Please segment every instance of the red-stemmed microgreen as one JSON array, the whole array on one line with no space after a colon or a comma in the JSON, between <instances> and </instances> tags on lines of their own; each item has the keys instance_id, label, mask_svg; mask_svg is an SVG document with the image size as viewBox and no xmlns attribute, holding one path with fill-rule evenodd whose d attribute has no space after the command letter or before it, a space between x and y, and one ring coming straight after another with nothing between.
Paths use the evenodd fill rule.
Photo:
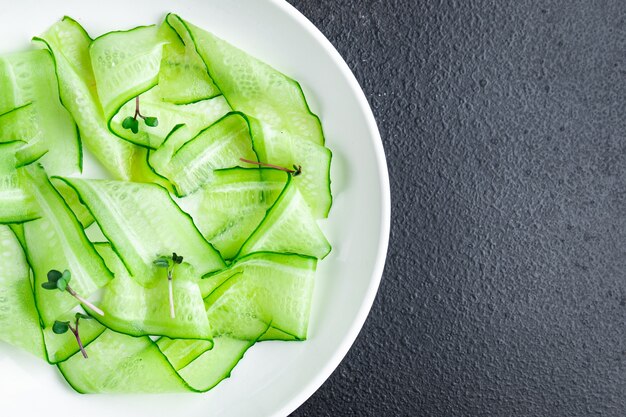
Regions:
<instances>
[{"instance_id":1,"label":"red-stemmed microgreen","mask_svg":"<svg viewBox=\"0 0 626 417\"><path fill-rule=\"evenodd\" d=\"M52 327L53 332L56 334L64 334L71 331L75 338L81 352L84 358L87 360L88 356L80 337L79 330L79 325L80 319L91 319L91 317L83 313L77 312L75 316L75 322L74 326L70 325L70 321L55 321Z\"/></svg>"},{"instance_id":2,"label":"red-stemmed microgreen","mask_svg":"<svg viewBox=\"0 0 626 417\"><path fill-rule=\"evenodd\" d=\"M138 118L141 118L144 122L146 126L153 127L158 127L158 119L155 117L146 116L142 115L140 111L140 107L139 96L135 97L135 103L136 107L135 111L134 116L129 116L124 119L122 123L123 128L131 130L134 134L138 133L139 129L139 123Z\"/></svg>"},{"instance_id":3,"label":"red-stemmed microgreen","mask_svg":"<svg viewBox=\"0 0 626 417\"><path fill-rule=\"evenodd\" d=\"M64 270L63 274L57 270L50 270L47 274L48 281L41 284L42 287L47 290L58 290L62 292L67 292L81 303L99 315L104 316L104 312L100 309L74 291L69 285L71 278L71 274L69 270Z\"/></svg>"},{"instance_id":4,"label":"red-stemmed microgreen","mask_svg":"<svg viewBox=\"0 0 626 417\"><path fill-rule=\"evenodd\" d=\"M169 295L170 313L171 318L175 318L175 310L173 292L173 269L176 264L181 264L183 261L183 257L173 253L171 257L169 256L160 256L152 263L156 266L160 268L167 268L167 274Z\"/></svg>"},{"instance_id":5,"label":"red-stemmed microgreen","mask_svg":"<svg viewBox=\"0 0 626 417\"><path fill-rule=\"evenodd\" d=\"M288 173L295 177L302 174L302 166L294 164L292 169L281 166L268 163L254 161L243 158L240 158L240 161L250 164L258 165L258 166L271 168L283 171Z\"/></svg>"}]
</instances>

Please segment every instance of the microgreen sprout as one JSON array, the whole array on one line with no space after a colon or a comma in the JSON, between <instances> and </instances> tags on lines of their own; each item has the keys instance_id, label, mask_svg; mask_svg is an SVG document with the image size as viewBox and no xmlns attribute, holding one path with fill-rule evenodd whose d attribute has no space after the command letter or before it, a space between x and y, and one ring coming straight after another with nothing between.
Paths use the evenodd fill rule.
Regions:
<instances>
[{"instance_id":1,"label":"microgreen sprout","mask_svg":"<svg viewBox=\"0 0 626 417\"><path fill-rule=\"evenodd\" d=\"M158 119L155 117L146 116L142 115L140 111L139 96L135 97L135 103L136 107L135 111L134 116L129 116L124 119L122 123L122 127L131 130L134 134L138 133L139 129L139 124L138 117L142 119L146 126L153 127L158 127Z\"/></svg>"},{"instance_id":2,"label":"microgreen sprout","mask_svg":"<svg viewBox=\"0 0 626 417\"><path fill-rule=\"evenodd\" d=\"M56 334L64 334L71 331L75 338L81 352L84 358L87 359L88 357L87 353L85 349L79 334L79 325L80 319L91 319L91 317L83 313L77 312L75 316L75 323L73 327L69 321L55 321L52 327L53 332Z\"/></svg>"},{"instance_id":3,"label":"microgreen sprout","mask_svg":"<svg viewBox=\"0 0 626 417\"><path fill-rule=\"evenodd\" d=\"M175 318L175 311L173 293L173 267L177 264L181 264L183 261L183 257L173 253L171 257L169 256L160 256L152 263L156 266L160 268L167 268L167 274L169 294L170 314L171 318Z\"/></svg>"},{"instance_id":4,"label":"microgreen sprout","mask_svg":"<svg viewBox=\"0 0 626 417\"><path fill-rule=\"evenodd\" d=\"M275 169L283 171L288 173L295 177L302 174L302 166L293 164L293 169L291 169L284 167L272 164L261 162L254 161L243 158L240 158L241 161L247 163L257 165L262 167L266 167Z\"/></svg>"},{"instance_id":5,"label":"microgreen sprout","mask_svg":"<svg viewBox=\"0 0 626 417\"><path fill-rule=\"evenodd\" d=\"M104 312L100 309L74 291L69 285L71 278L71 274L69 270L64 270L63 274L59 270L50 270L47 274L47 282L42 283L42 287L47 290L54 290L56 289L62 292L67 292L81 303L98 314L104 317Z\"/></svg>"}]
</instances>

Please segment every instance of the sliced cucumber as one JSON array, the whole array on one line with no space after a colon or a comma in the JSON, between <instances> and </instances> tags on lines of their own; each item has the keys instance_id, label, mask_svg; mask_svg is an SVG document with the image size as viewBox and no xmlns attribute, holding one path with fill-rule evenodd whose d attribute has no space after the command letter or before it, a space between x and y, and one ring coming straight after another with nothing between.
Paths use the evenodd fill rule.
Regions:
<instances>
[{"instance_id":1,"label":"sliced cucumber","mask_svg":"<svg viewBox=\"0 0 626 417\"><path fill-rule=\"evenodd\" d=\"M39 211L35 202L24 183L23 179L18 173L16 167L19 163L17 155L26 143L19 141L14 142L0 143L0 223L8 224L11 223L19 223L33 220L39 217Z\"/></svg>"},{"instance_id":2,"label":"sliced cucumber","mask_svg":"<svg viewBox=\"0 0 626 417\"><path fill-rule=\"evenodd\" d=\"M141 283L149 282L155 274L154 260L160 255L170 255L175 252L184 257L185 262L191 264L200 275L223 268L224 263L218 252L205 240L195 226L191 218L176 205L166 190L157 185L103 180L86 180L64 177L64 181L74 188L90 211L135 280Z\"/></svg>"},{"instance_id":3,"label":"sliced cucumber","mask_svg":"<svg viewBox=\"0 0 626 417\"><path fill-rule=\"evenodd\" d=\"M186 143L193 138L191 129L183 124L177 124L167 135L164 141L158 149L149 151L147 160L149 165L157 172L167 172L167 166L175 152Z\"/></svg>"},{"instance_id":4,"label":"sliced cucumber","mask_svg":"<svg viewBox=\"0 0 626 417\"><path fill-rule=\"evenodd\" d=\"M280 330L273 327L270 327L258 340L259 342L264 341L295 341L300 340L293 335Z\"/></svg>"},{"instance_id":5,"label":"sliced cucumber","mask_svg":"<svg viewBox=\"0 0 626 417\"><path fill-rule=\"evenodd\" d=\"M0 94L0 114L3 114L9 112L16 107L16 98L14 90L15 90L13 81L13 77L0 76L0 91L2 91L2 94ZM0 74L7 74L12 73L11 65L7 61L0 59Z\"/></svg>"},{"instance_id":6,"label":"sliced cucumber","mask_svg":"<svg viewBox=\"0 0 626 417\"><path fill-rule=\"evenodd\" d=\"M131 142L147 148L155 149L161 146L171 131L179 124L185 124L191 135L187 140L196 135L203 129L217 120L230 110L230 108L222 95L214 98L183 105L178 105L161 100L160 86L156 86L139 96L141 114L158 118L158 126L152 127L147 126L144 122L140 121L139 132L135 134L123 127L123 120L134 115L136 107L136 99L129 100L116 114L110 122L110 127L115 134Z\"/></svg>"},{"instance_id":7,"label":"sliced cucumber","mask_svg":"<svg viewBox=\"0 0 626 417\"><path fill-rule=\"evenodd\" d=\"M164 41L160 40L157 26L144 26L125 31L110 32L95 39L90 46L90 55L99 97L104 111L105 119L110 121L122 106L129 101L157 84Z\"/></svg>"},{"instance_id":8,"label":"sliced cucumber","mask_svg":"<svg viewBox=\"0 0 626 417\"><path fill-rule=\"evenodd\" d=\"M159 335L174 338L199 339L210 339L212 334L205 310L199 287L192 268L188 264L175 265L173 275L173 297L176 317L170 317L170 310L167 272L163 269L155 270L155 278L150 278L151 283L150 287L144 287L132 278L119 260L115 260L116 254L108 244L99 244L95 247L115 273L115 279L107 285L99 306L105 313L104 317L92 315L103 324L116 331L134 336L151 335Z\"/></svg>"},{"instance_id":9,"label":"sliced cucumber","mask_svg":"<svg viewBox=\"0 0 626 417\"><path fill-rule=\"evenodd\" d=\"M8 226L13 232L15 236L18 240L20 244L20 245L24 251L26 250L23 224L19 223L15 223L13 224L9 224ZM31 278L31 285L32 283L32 275Z\"/></svg>"},{"instance_id":10,"label":"sliced cucumber","mask_svg":"<svg viewBox=\"0 0 626 417\"><path fill-rule=\"evenodd\" d=\"M74 189L58 178L52 178L51 182L55 188L63 198L67 206L69 207L83 227L83 229L87 229L95 221L89 210L81 203L77 194Z\"/></svg>"},{"instance_id":11,"label":"sliced cucumber","mask_svg":"<svg viewBox=\"0 0 626 417\"><path fill-rule=\"evenodd\" d=\"M221 117L229 108L224 99L220 97L184 105L178 105L162 101L160 88L157 84L164 43L156 27L140 27L126 32L111 32L96 39L92 44L90 50L98 92L110 130L120 137L130 142L149 148L156 149L161 145L171 130L178 124L186 124L190 129L193 136L202 129ZM141 115L158 118L158 125L150 127L139 119L139 130L136 134L123 127L124 118L135 116L138 100Z\"/></svg>"},{"instance_id":12,"label":"sliced cucumber","mask_svg":"<svg viewBox=\"0 0 626 417\"><path fill-rule=\"evenodd\" d=\"M79 352L79 347L73 334L69 332L62 334L55 334L50 326L43 330L44 339L48 362L54 364L61 362ZM107 329L96 320L86 320L84 319L79 321L79 332L82 343L86 345L90 343L102 334ZM73 324L75 320L75 313L67 313L56 319L60 321L69 321Z\"/></svg>"},{"instance_id":13,"label":"sliced cucumber","mask_svg":"<svg viewBox=\"0 0 626 417\"><path fill-rule=\"evenodd\" d=\"M49 172L61 175L70 175L80 172L82 168L82 153L76 127L71 116L62 105L59 98L59 91L53 59L48 51L40 50L35 50L0 57L0 84L12 90L1 94L8 94L14 99L11 108L16 108L28 104L32 104L22 108L18 118L20 124L12 127L12 132L22 140L28 141L32 146L45 146L48 150L47 154L40 160Z\"/></svg>"},{"instance_id":14,"label":"sliced cucumber","mask_svg":"<svg viewBox=\"0 0 626 417\"><path fill-rule=\"evenodd\" d=\"M76 354L57 366L69 384L79 393L150 393L183 392L191 390L187 384L183 381L149 337L141 337L137 338L117 333L111 330L107 330L85 348L89 356L86 361L80 354Z\"/></svg>"},{"instance_id":15,"label":"sliced cucumber","mask_svg":"<svg viewBox=\"0 0 626 417\"><path fill-rule=\"evenodd\" d=\"M257 157L253 150L249 126L245 116L240 113L230 113L213 124L175 152L162 175L168 178L173 184L178 195L183 196L194 192L212 178L214 169L229 168L242 164L240 158L256 161Z\"/></svg>"},{"instance_id":16,"label":"sliced cucumber","mask_svg":"<svg viewBox=\"0 0 626 417\"><path fill-rule=\"evenodd\" d=\"M243 357L245 353L256 341L243 340L227 337L214 338L214 347L200 355L199 357L178 371L178 374L195 390L204 392L213 388L223 380L229 377L233 369Z\"/></svg>"},{"instance_id":17,"label":"sliced cucumber","mask_svg":"<svg viewBox=\"0 0 626 417\"><path fill-rule=\"evenodd\" d=\"M233 109L247 114L251 122L255 149L262 162L288 167L295 165L302 167L303 184L301 191L316 218L327 217L332 202L329 174L330 170L331 154L324 146L324 138L319 118L310 111L300 85L294 80L210 33L182 20L176 15L168 15L168 22L176 21L180 23L173 27L183 35L187 32L193 40L199 54L207 66L210 75Z\"/></svg>"},{"instance_id":18,"label":"sliced cucumber","mask_svg":"<svg viewBox=\"0 0 626 417\"><path fill-rule=\"evenodd\" d=\"M6 226L0 226L0 325L2 329L0 333L0 340L26 350L39 357L45 358L43 339L29 277L29 267L20 243L11 229Z\"/></svg>"},{"instance_id":19,"label":"sliced cucumber","mask_svg":"<svg viewBox=\"0 0 626 417\"><path fill-rule=\"evenodd\" d=\"M169 339L171 338L163 337L156 342L158 347L172 365L174 369L178 371L186 366L207 351L212 349L214 345L214 341L204 340Z\"/></svg>"},{"instance_id":20,"label":"sliced cucumber","mask_svg":"<svg viewBox=\"0 0 626 417\"><path fill-rule=\"evenodd\" d=\"M0 143L18 141L27 142L35 138L39 132L36 125L31 121L32 109L33 103L27 103L0 115Z\"/></svg>"},{"instance_id":21,"label":"sliced cucumber","mask_svg":"<svg viewBox=\"0 0 626 417\"><path fill-rule=\"evenodd\" d=\"M163 100L177 104L186 104L210 98L220 94L219 90L215 85L208 74L205 64L196 52L193 42L189 37L182 38L178 35L186 32L173 30L172 25L178 25L179 21L170 21L166 18L160 29L161 36L168 42L164 47L159 76L160 93Z\"/></svg>"},{"instance_id":22,"label":"sliced cucumber","mask_svg":"<svg viewBox=\"0 0 626 417\"><path fill-rule=\"evenodd\" d=\"M250 119L251 123L255 149L261 161L284 167L301 166L301 174L297 177L300 191L311 209L314 218L326 218L332 204L332 197L330 187L330 168L332 153L328 148L306 141L301 140Z\"/></svg>"},{"instance_id":23,"label":"sliced cucumber","mask_svg":"<svg viewBox=\"0 0 626 417\"><path fill-rule=\"evenodd\" d=\"M203 293L211 292L205 299L209 320L213 328L215 336L221 335L250 340L265 332L270 325L299 339L306 338L315 271L317 262L315 258L292 254L262 253L253 254L237 260L226 269L207 277L207 287L203 287ZM266 326L261 334L258 330ZM220 285L214 289L215 283Z\"/></svg>"},{"instance_id":24,"label":"sliced cucumber","mask_svg":"<svg viewBox=\"0 0 626 417\"><path fill-rule=\"evenodd\" d=\"M52 185L41 166L32 165L25 168L27 176L32 183L30 191L35 198L42 218L24 224L24 230L28 259L34 274L35 297L40 315L45 326L49 326L57 319L77 306L79 302L67 292L44 290L40 285L47 280L47 272L53 269L60 270L69 269L72 275L71 286L77 293L86 298L105 285L113 277L110 272L85 235L82 227L63 199Z\"/></svg>"},{"instance_id":25,"label":"sliced cucumber","mask_svg":"<svg viewBox=\"0 0 626 417\"><path fill-rule=\"evenodd\" d=\"M215 171L210 182L190 198L200 200L194 205L190 205L191 214L201 232L226 259L233 259L245 241L259 225L285 186L288 174L278 170L265 168L261 169L232 168Z\"/></svg>"},{"instance_id":26,"label":"sliced cucumber","mask_svg":"<svg viewBox=\"0 0 626 417\"><path fill-rule=\"evenodd\" d=\"M141 182L155 181L155 177L145 162L146 150L121 139L108 130L104 112L100 104L89 51L91 40L86 31L73 19L66 17L35 40L44 43L54 56L59 83L61 99L78 124L82 140L86 146L115 179Z\"/></svg>"},{"instance_id":27,"label":"sliced cucumber","mask_svg":"<svg viewBox=\"0 0 626 417\"><path fill-rule=\"evenodd\" d=\"M167 20L182 37L190 37L195 42L195 46L200 56L204 61L211 77L236 111L241 111L282 131L288 131L294 136L320 145L324 145L324 136L319 118L311 113L299 83L268 65L210 33L182 20L178 16L169 14Z\"/></svg>"},{"instance_id":28,"label":"sliced cucumber","mask_svg":"<svg viewBox=\"0 0 626 417\"><path fill-rule=\"evenodd\" d=\"M322 259L330 252L331 247L311 214L310 209L299 192L297 178L290 178L281 194L267 213L266 217L243 245L238 256L243 256L250 253L263 251L276 252L288 252L311 256Z\"/></svg>"}]
</instances>

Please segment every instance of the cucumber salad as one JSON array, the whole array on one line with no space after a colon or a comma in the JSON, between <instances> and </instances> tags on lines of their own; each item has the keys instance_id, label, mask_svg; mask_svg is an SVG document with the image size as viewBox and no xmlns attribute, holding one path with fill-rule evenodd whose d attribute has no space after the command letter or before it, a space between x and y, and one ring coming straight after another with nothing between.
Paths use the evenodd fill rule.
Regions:
<instances>
[{"instance_id":1,"label":"cucumber salad","mask_svg":"<svg viewBox=\"0 0 626 417\"><path fill-rule=\"evenodd\" d=\"M225 41L172 13L161 24L111 32L92 38L78 22L67 16L32 41L34 48L0 57L0 340L25 350L56 366L71 387L81 393L129 393L206 392L228 377L245 352L260 340L299 341L306 340L316 265L332 250L317 221L327 217L331 206L330 177L331 151L326 147L320 119L311 112L299 83ZM90 177L82 172L83 146L107 174L106 179Z\"/></svg>"}]
</instances>

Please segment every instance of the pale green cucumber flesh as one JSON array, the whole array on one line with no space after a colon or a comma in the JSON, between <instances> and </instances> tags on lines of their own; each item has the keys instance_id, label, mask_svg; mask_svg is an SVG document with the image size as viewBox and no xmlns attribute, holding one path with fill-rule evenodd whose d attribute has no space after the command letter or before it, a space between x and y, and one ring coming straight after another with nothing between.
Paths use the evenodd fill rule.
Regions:
<instances>
[{"instance_id":1,"label":"pale green cucumber flesh","mask_svg":"<svg viewBox=\"0 0 626 417\"><path fill-rule=\"evenodd\" d=\"M0 334L0 340L28 351L41 358L45 358L43 339L29 276L29 266L24 255L23 249L13 231L8 226L0 226L0 326L2 330Z\"/></svg>"},{"instance_id":2,"label":"pale green cucumber flesh","mask_svg":"<svg viewBox=\"0 0 626 417\"><path fill-rule=\"evenodd\" d=\"M24 224L24 230L28 260L33 270L35 297L38 309L44 325L49 326L59 317L77 306L80 302L66 292L43 289L40 284L47 281L47 272L53 269L61 271L68 269L72 275L70 285L73 290L86 299L112 279L112 275L85 235L82 227L63 199L50 182L44 170L40 167L32 165L25 168L29 179L32 183L30 190L37 203L42 218Z\"/></svg>"},{"instance_id":3,"label":"pale green cucumber flesh","mask_svg":"<svg viewBox=\"0 0 626 417\"><path fill-rule=\"evenodd\" d=\"M58 364L59 369L67 381L78 393L106 393L110 394L143 393L187 392L191 389L174 370L155 344L146 336L138 338L118 333L111 330L106 330L86 347L89 358L85 360L79 352L67 360Z\"/></svg>"},{"instance_id":4,"label":"pale green cucumber flesh","mask_svg":"<svg viewBox=\"0 0 626 417\"><path fill-rule=\"evenodd\" d=\"M154 276L156 267L152 264L158 256L170 256L174 252L183 256L186 262L192 265L199 275L222 268L225 264L217 251L202 236L195 226L191 218L172 200L167 191L158 185L102 180L87 180L71 178L62 179L75 189L126 266L131 275L139 282L144 282Z\"/></svg>"},{"instance_id":5,"label":"pale green cucumber flesh","mask_svg":"<svg viewBox=\"0 0 626 417\"><path fill-rule=\"evenodd\" d=\"M331 247L317 223L311 214L310 208L300 193L298 186L298 177L290 179L281 194L269 210L262 222L243 245L238 255L240 257L251 253L265 251L295 253L323 259L330 251Z\"/></svg>"},{"instance_id":6,"label":"pale green cucumber flesh","mask_svg":"<svg viewBox=\"0 0 626 417\"><path fill-rule=\"evenodd\" d=\"M226 269L206 277L208 287L203 287L203 294L210 292L205 299L208 316L216 336L223 335L250 340L262 325L271 326L293 335L299 339L306 339L315 271L317 262L315 258L291 254L269 253L262 252L253 254L237 260Z\"/></svg>"},{"instance_id":7,"label":"pale green cucumber flesh","mask_svg":"<svg viewBox=\"0 0 626 417\"><path fill-rule=\"evenodd\" d=\"M201 232L226 259L233 259L245 241L259 225L285 186L288 174L278 170L266 168L259 169L253 168L232 168L214 171L212 180L188 199L197 201L189 205L190 213Z\"/></svg>"},{"instance_id":8,"label":"pale green cucumber flesh","mask_svg":"<svg viewBox=\"0 0 626 417\"><path fill-rule=\"evenodd\" d=\"M167 273L166 269L157 269L152 278L142 281L149 283L144 286L130 275L109 244L95 244L96 248L116 277L105 287L99 307L103 310L105 316L91 315L106 326L118 332L134 336L157 335L173 338L198 339L211 339L212 333L206 314L203 301L194 270L187 264L176 265L173 269L172 289L173 293L174 317L170 316L170 309Z\"/></svg>"}]
</instances>

